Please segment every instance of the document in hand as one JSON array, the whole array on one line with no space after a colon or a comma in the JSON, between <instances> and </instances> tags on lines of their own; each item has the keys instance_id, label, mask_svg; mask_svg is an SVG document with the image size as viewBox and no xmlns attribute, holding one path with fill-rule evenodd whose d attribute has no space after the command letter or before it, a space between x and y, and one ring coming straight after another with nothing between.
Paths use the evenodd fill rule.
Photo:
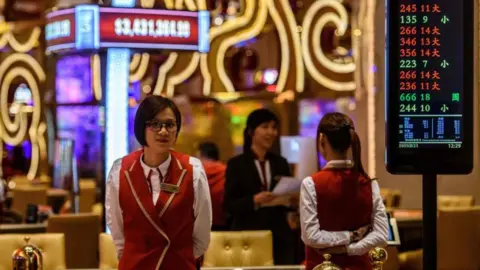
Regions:
<instances>
[{"instance_id":1,"label":"document in hand","mask_svg":"<svg viewBox=\"0 0 480 270\"><path fill-rule=\"evenodd\" d=\"M282 196L300 192L301 183L302 181L298 179L291 177L281 177L279 181L272 192L274 195L278 196Z\"/></svg>"}]
</instances>

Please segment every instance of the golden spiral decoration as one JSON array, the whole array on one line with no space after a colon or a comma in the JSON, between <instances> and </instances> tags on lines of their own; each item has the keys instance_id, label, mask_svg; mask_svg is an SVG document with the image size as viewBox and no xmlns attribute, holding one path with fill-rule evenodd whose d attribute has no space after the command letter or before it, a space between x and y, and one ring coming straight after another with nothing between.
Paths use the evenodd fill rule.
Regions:
<instances>
[{"instance_id":1,"label":"golden spiral decoration","mask_svg":"<svg viewBox=\"0 0 480 270\"><path fill-rule=\"evenodd\" d=\"M40 158L46 156L46 144L44 134L46 127L41 121L41 109L42 100L40 92L40 84L45 82L46 76L44 71L38 61L29 54L21 53L13 53L6 57L0 64L0 80L2 83L0 87L0 115L0 139L7 144L15 146L21 144L28 134L32 147L32 155L30 167L26 178L31 179L36 178L40 162ZM7 100L10 87L14 79L21 77L31 90L33 101L33 108L30 126L24 106L19 104L19 113L14 115L13 120L11 119Z\"/></svg>"},{"instance_id":2,"label":"golden spiral decoration","mask_svg":"<svg viewBox=\"0 0 480 270\"><path fill-rule=\"evenodd\" d=\"M158 74L153 92L154 95L160 95L164 92L168 97L172 97L175 93L175 87L180 84L193 75L196 70L197 70L200 63L200 53L196 52L182 51L170 52L167 59L159 68ZM186 8L191 11L204 10L206 9L206 0L165 0L166 9L174 9L181 10Z\"/></svg>"},{"instance_id":3,"label":"golden spiral decoration","mask_svg":"<svg viewBox=\"0 0 480 270\"><path fill-rule=\"evenodd\" d=\"M149 65L150 59L150 54L146 53L138 53L133 55L130 65L130 76L129 80L132 84L132 82L137 82L141 80L142 80L145 75Z\"/></svg>"},{"instance_id":4,"label":"golden spiral decoration","mask_svg":"<svg viewBox=\"0 0 480 270\"><path fill-rule=\"evenodd\" d=\"M302 49L305 66L310 75L319 83L327 88L338 91L350 91L355 90L356 86L353 77L353 73L355 70L355 63L337 63L330 59L321 48L321 34L325 26L333 24L336 27L338 35L345 35L348 25L348 12L339 0L324 0L322 1L316 1L310 6L305 15L302 25Z\"/></svg>"}]
</instances>

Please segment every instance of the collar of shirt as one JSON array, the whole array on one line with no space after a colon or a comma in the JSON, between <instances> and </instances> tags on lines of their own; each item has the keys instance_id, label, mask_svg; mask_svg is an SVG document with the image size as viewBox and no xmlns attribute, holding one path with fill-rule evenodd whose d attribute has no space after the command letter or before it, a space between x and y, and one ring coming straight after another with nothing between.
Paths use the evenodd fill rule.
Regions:
<instances>
[{"instance_id":1,"label":"collar of shirt","mask_svg":"<svg viewBox=\"0 0 480 270\"><path fill-rule=\"evenodd\" d=\"M332 160L328 162L327 163L324 168L352 168L353 166L353 162L350 160Z\"/></svg>"},{"instance_id":2,"label":"collar of shirt","mask_svg":"<svg viewBox=\"0 0 480 270\"><path fill-rule=\"evenodd\" d=\"M169 155L166 161L165 161L157 167L155 168L153 168L147 165L143 162L143 153L140 159L141 163L141 164L145 177L148 178L148 176L151 170L152 170L152 177L158 178L159 177L159 173L158 171L159 169L162 175L163 176L165 176L167 174L169 166L171 162L171 155Z\"/></svg>"}]
</instances>

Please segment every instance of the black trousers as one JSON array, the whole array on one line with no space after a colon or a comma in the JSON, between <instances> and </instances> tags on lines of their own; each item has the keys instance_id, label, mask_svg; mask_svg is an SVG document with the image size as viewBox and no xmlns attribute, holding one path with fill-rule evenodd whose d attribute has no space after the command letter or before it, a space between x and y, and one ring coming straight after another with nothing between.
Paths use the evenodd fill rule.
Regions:
<instances>
[{"instance_id":1,"label":"black trousers","mask_svg":"<svg viewBox=\"0 0 480 270\"><path fill-rule=\"evenodd\" d=\"M277 232L273 231L273 249L274 265L295 265L295 243L292 231Z\"/></svg>"}]
</instances>

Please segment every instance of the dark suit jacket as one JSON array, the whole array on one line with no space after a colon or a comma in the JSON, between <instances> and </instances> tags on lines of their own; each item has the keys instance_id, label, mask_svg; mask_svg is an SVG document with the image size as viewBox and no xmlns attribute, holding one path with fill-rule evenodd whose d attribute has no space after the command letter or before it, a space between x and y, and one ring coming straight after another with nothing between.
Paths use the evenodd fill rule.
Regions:
<instances>
[{"instance_id":1,"label":"dark suit jacket","mask_svg":"<svg viewBox=\"0 0 480 270\"><path fill-rule=\"evenodd\" d=\"M232 222L232 230L270 230L275 234L276 232L281 233L289 230L286 214L288 209L285 207L268 207L255 209L253 199L254 195L262 191L261 179L254 162L256 158L252 152L247 152L234 157L227 163L224 199L224 208L227 212ZM291 176L290 172L289 165L285 158L272 153L267 153L266 157L269 161L271 169L270 192L274 189L278 181L281 176Z\"/></svg>"}]
</instances>

